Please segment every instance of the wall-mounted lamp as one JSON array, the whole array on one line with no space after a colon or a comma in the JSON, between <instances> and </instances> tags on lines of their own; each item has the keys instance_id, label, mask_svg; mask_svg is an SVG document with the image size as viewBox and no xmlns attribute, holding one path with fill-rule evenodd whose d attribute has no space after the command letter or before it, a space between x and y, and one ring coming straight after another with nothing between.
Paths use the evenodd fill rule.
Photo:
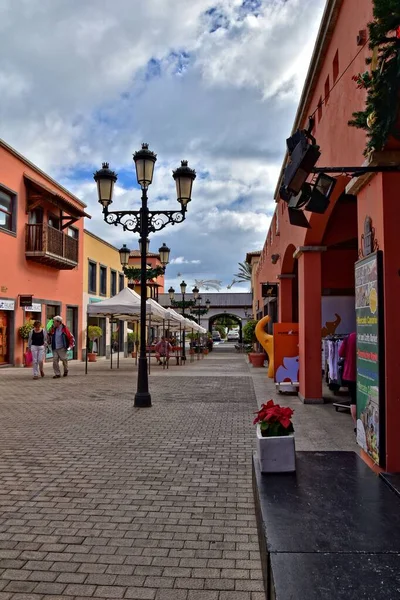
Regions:
<instances>
[{"instance_id":1,"label":"wall-mounted lamp","mask_svg":"<svg viewBox=\"0 0 400 600\"><path fill-rule=\"evenodd\" d=\"M276 264L278 261L280 257L280 254L272 254L271 256L271 260L272 264Z\"/></svg>"}]
</instances>

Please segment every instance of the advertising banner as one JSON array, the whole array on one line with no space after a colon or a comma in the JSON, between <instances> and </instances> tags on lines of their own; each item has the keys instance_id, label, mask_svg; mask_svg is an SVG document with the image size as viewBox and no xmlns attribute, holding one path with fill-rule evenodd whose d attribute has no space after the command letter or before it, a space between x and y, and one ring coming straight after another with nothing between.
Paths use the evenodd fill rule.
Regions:
<instances>
[{"instance_id":1,"label":"advertising banner","mask_svg":"<svg viewBox=\"0 0 400 600\"><path fill-rule=\"evenodd\" d=\"M273 328L274 360L274 382L279 383L287 382L290 383L298 383L299 373L299 342L298 323L274 323Z\"/></svg>"},{"instance_id":2,"label":"advertising banner","mask_svg":"<svg viewBox=\"0 0 400 600\"><path fill-rule=\"evenodd\" d=\"M382 330L383 323L382 272L382 254L378 251L357 262L355 266L356 309L357 353L357 442L378 465L384 466L385 454L384 425L384 354L382 346L383 339Z\"/></svg>"}]
</instances>

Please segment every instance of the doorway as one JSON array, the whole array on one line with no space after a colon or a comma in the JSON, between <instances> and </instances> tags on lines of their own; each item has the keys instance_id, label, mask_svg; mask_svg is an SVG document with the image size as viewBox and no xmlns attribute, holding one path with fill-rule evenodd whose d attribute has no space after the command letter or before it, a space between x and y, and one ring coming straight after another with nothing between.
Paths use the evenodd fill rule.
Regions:
<instances>
[{"instance_id":1,"label":"doorway","mask_svg":"<svg viewBox=\"0 0 400 600\"><path fill-rule=\"evenodd\" d=\"M74 306L67 306L66 311L66 323L67 327L75 338L75 345L72 351L72 359L76 359L77 357L78 321L78 308Z\"/></svg>"}]
</instances>

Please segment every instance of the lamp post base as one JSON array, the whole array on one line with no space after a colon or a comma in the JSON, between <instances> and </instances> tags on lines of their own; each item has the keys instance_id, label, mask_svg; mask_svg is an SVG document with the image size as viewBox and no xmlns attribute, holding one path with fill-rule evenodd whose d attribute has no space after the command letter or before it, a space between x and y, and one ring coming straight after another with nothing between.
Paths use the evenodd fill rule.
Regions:
<instances>
[{"instance_id":1,"label":"lamp post base","mask_svg":"<svg viewBox=\"0 0 400 600\"><path fill-rule=\"evenodd\" d=\"M137 407L150 407L152 406L151 401L151 396L149 392L137 392L135 395L134 402L134 406Z\"/></svg>"}]
</instances>

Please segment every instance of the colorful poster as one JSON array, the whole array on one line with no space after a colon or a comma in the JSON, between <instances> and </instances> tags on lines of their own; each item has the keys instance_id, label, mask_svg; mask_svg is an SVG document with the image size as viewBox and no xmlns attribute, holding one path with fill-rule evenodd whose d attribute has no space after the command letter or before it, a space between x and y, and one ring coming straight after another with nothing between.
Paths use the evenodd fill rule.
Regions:
<instances>
[{"instance_id":1,"label":"colorful poster","mask_svg":"<svg viewBox=\"0 0 400 600\"><path fill-rule=\"evenodd\" d=\"M385 455L384 446L384 354L381 346L383 339L381 330L383 322L382 313L382 287L381 283L382 263L382 257L380 252L376 252L357 262L355 266L356 309L357 353L357 442L377 464L384 466Z\"/></svg>"},{"instance_id":2,"label":"colorful poster","mask_svg":"<svg viewBox=\"0 0 400 600\"><path fill-rule=\"evenodd\" d=\"M274 382L279 383L287 382L290 383L298 383L299 375L299 346L298 323L275 323L273 326L274 364Z\"/></svg>"}]
</instances>

